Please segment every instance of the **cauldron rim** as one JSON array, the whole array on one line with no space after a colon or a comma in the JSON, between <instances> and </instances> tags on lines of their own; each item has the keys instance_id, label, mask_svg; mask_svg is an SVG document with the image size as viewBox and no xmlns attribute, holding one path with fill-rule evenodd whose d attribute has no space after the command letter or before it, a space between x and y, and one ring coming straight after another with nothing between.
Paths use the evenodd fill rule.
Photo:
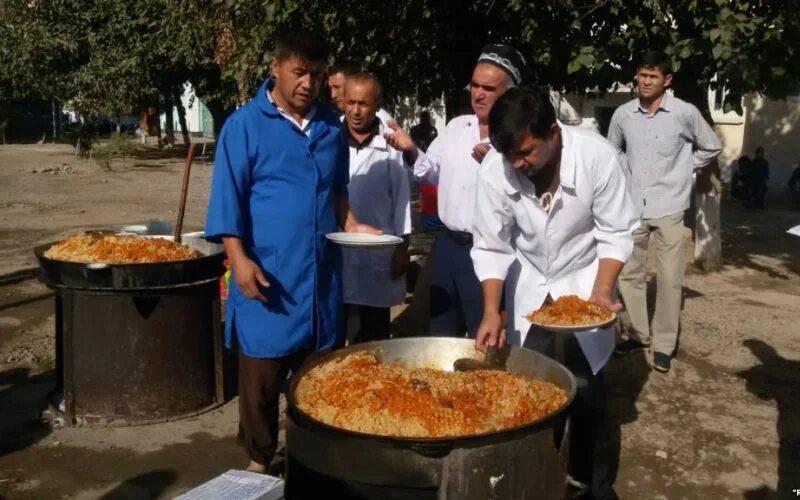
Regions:
<instances>
[{"instance_id":1,"label":"cauldron rim","mask_svg":"<svg viewBox=\"0 0 800 500\"><path fill-rule=\"evenodd\" d=\"M454 341L462 341L474 344L474 340L442 337L424 337L420 336L369 342L348 347L327 353L305 364L292 375L286 396L288 410L299 424L311 425L329 433L337 434L342 436L381 441L412 447L416 444L423 445L448 445L452 446L474 444L487 440L509 440L515 435L532 432L545 427L569 409L573 402L577 391L577 385L573 374L560 363L532 350L514 346L510 347L512 351L517 350L525 351L526 355L545 359L564 371L570 383L570 388L567 392L567 400L556 410L537 420L521 425L500 430L466 435L434 437L430 438L393 436L371 434L345 429L321 422L301 409L297 403L296 394L297 385L304 375L317 366L325 362L357 352L371 352L386 342L440 339Z\"/></svg>"},{"instance_id":2,"label":"cauldron rim","mask_svg":"<svg viewBox=\"0 0 800 500\"><path fill-rule=\"evenodd\" d=\"M136 290L168 288L217 279L225 273L223 263L226 254L222 249L212 253L206 253L195 247L201 254L198 258L152 263L105 264L102 268L90 272L89 264L80 262L65 261L48 258L43 254L50 248L61 240L41 244L33 248L33 252L43 273L43 281L49 286L57 288L66 288L102 290ZM145 273L154 278L150 280L146 279L129 286L116 285L115 276L137 276Z\"/></svg>"}]
</instances>

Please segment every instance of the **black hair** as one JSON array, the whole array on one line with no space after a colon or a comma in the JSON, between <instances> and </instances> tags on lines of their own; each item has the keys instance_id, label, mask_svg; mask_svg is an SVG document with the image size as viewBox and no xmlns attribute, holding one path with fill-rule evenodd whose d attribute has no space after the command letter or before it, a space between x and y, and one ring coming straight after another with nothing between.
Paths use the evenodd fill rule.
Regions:
<instances>
[{"instance_id":1,"label":"black hair","mask_svg":"<svg viewBox=\"0 0 800 500\"><path fill-rule=\"evenodd\" d=\"M338 61L331 65L328 69L328 74L333 75L339 73L343 73L346 78L350 76L362 72L359 66L353 63L345 61Z\"/></svg>"},{"instance_id":2,"label":"black hair","mask_svg":"<svg viewBox=\"0 0 800 500\"><path fill-rule=\"evenodd\" d=\"M637 66L637 70L643 68L658 68L665 76L673 74L672 64L670 59L665 52L658 50L647 50L641 57Z\"/></svg>"},{"instance_id":3,"label":"black hair","mask_svg":"<svg viewBox=\"0 0 800 500\"><path fill-rule=\"evenodd\" d=\"M283 61L293 56L315 63L321 62L323 63L327 62L328 56L328 49L325 41L319 34L302 31L295 31L286 33L280 36L276 43L273 53L273 57L279 61Z\"/></svg>"},{"instance_id":4,"label":"black hair","mask_svg":"<svg viewBox=\"0 0 800 500\"><path fill-rule=\"evenodd\" d=\"M509 89L494 104L489 115L489 124L491 143L496 150L503 154L507 154L515 147L526 132L530 132L534 137L545 138L556 121L556 114L548 92L545 88L523 86Z\"/></svg>"},{"instance_id":5,"label":"black hair","mask_svg":"<svg viewBox=\"0 0 800 500\"><path fill-rule=\"evenodd\" d=\"M379 106L383 103L382 86L380 82L376 76L370 73L362 72L356 72L358 73L351 74L347 76L347 81L351 81L357 82L364 83L368 82L373 84L375 88L376 94L376 104Z\"/></svg>"}]
</instances>

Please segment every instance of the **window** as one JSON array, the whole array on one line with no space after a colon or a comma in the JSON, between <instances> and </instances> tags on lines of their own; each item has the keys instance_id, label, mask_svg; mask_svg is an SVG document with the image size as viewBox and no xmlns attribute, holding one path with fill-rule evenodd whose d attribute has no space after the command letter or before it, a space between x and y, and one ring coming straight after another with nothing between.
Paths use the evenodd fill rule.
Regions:
<instances>
[{"instance_id":1,"label":"window","mask_svg":"<svg viewBox=\"0 0 800 500\"><path fill-rule=\"evenodd\" d=\"M718 78L715 76L712 80L712 84L708 90L708 101L712 117L717 124L739 124L743 123L743 116L735 111L731 111L725 112L725 101L729 93L725 86L716 84Z\"/></svg>"}]
</instances>

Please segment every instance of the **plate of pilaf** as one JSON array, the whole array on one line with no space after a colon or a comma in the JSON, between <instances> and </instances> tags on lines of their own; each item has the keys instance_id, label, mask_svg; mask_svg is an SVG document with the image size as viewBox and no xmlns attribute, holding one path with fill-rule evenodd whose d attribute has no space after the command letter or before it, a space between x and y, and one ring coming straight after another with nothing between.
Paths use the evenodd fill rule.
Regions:
<instances>
[{"instance_id":1,"label":"plate of pilaf","mask_svg":"<svg viewBox=\"0 0 800 500\"><path fill-rule=\"evenodd\" d=\"M532 324L547 330L557 332L567 332L582 331L609 326L616 321L617 315L611 311L594 303L582 299L575 295L568 295L560 297L551 303L545 305L525 316Z\"/></svg>"}]
</instances>

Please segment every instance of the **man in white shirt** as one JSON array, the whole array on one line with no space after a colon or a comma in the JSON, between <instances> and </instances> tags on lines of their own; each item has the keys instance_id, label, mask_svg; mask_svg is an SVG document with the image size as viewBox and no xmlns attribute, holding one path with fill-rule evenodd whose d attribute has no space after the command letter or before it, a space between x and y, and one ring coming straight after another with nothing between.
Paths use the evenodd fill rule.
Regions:
<instances>
[{"instance_id":1,"label":"man in white shirt","mask_svg":"<svg viewBox=\"0 0 800 500\"><path fill-rule=\"evenodd\" d=\"M689 206L694 171L709 166L722 149L719 139L696 107L665 92L672 82L671 62L662 51L648 51L640 61L636 77L639 97L621 106L615 111L609 127L608 140L624 154L630 180L629 188L641 218L641 225L635 234L635 248L621 275L619 286L633 328L628 339L616 348L619 355L643 350L649 346L652 337L654 370L668 372L671 366L671 358L677 345L681 307L682 280L684 273L684 212ZM657 289L655 311L651 327L648 320L646 259L651 235L657 256Z\"/></svg>"},{"instance_id":2,"label":"man in white shirt","mask_svg":"<svg viewBox=\"0 0 800 500\"><path fill-rule=\"evenodd\" d=\"M409 264L407 236L411 231L409 180L402 154L388 145L382 134L386 129L376 115L381 103L381 86L377 78L370 74L359 73L348 76L344 89L345 119L349 139L350 169L349 197L351 209L360 221L364 221L388 234L404 237L404 243L389 249L343 249L343 295L346 306L357 310L361 324L354 342L389 339L390 307L402 303L406 293L406 283L403 277Z\"/></svg>"},{"instance_id":3,"label":"man in white shirt","mask_svg":"<svg viewBox=\"0 0 800 500\"><path fill-rule=\"evenodd\" d=\"M360 73L360 69L356 65L345 62L337 62L329 68L327 81L330 100L341 114L346 114L346 101L344 95L344 90L347 79L352 75ZM384 126L393 118L385 109L379 108L375 114Z\"/></svg>"},{"instance_id":4,"label":"man in white shirt","mask_svg":"<svg viewBox=\"0 0 800 500\"><path fill-rule=\"evenodd\" d=\"M489 45L484 48L475 66L470 84L473 114L457 117L449 122L444 132L433 141L426 152L420 151L406 132L390 121L392 133L387 135L387 142L403 152L407 162L412 165L415 179L423 183L438 185L438 215L446 227L437 238L430 257L432 262L430 298L430 335L464 336L465 331L474 336L481 318L482 304L481 288L469 256L472 245L473 210L478 173L481 162L491 147L489 143L489 113L495 101L510 88L521 83L526 61L519 52L507 45Z\"/></svg>"},{"instance_id":5,"label":"man in white shirt","mask_svg":"<svg viewBox=\"0 0 800 500\"><path fill-rule=\"evenodd\" d=\"M616 498L613 488L618 459L608 414L602 368L614 350L614 327L558 335L534 327L522 316L563 295L577 295L616 312L622 309L615 296L615 282L633 247L632 233L639 221L626 187L625 178L614 148L597 133L558 123L548 92L541 89L513 88L497 101L489 116L493 150L488 154L479 173L474 218L472 259L483 289L484 315L475 340L479 349L508 342L530 348L551 356L555 355L555 335L565 336L562 362L575 374L578 389L573 409L573 445L571 449L571 475L590 487L592 498ZM504 286L511 320L508 337L500 313Z\"/></svg>"}]
</instances>

